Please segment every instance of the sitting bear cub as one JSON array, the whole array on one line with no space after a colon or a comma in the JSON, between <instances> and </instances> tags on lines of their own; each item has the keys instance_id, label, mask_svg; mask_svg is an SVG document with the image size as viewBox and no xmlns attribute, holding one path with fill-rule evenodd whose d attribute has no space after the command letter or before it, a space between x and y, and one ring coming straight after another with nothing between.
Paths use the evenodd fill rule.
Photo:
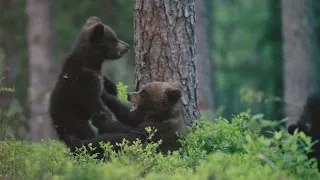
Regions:
<instances>
[{"instance_id":1,"label":"sitting bear cub","mask_svg":"<svg viewBox=\"0 0 320 180\"><path fill-rule=\"evenodd\" d=\"M130 141L134 141L137 137L144 142L146 139L145 127L153 127L157 129L157 131L154 135L152 140L155 141L162 139L163 142L160 148L164 152L168 150L176 150L179 146L176 133L183 135L187 133L187 128L180 112L180 105L179 101L182 96L182 87L180 84L173 82L152 82L145 85L140 91L132 93L128 95L128 100L136 105L131 108L131 109L112 95L105 93L102 97L104 102L117 117L132 119L141 118L142 123L128 133L119 133L111 134L109 133L94 137L90 140L82 141L81 142L74 140L74 143L78 144L78 147L92 143L93 146L99 148L99 141L109 142L114 145L122 141L124 138ZM99 153L103 152L100 148ZM116 146L116 150L118 150Z\"/></svg>"},{"instance_id":2,"label":"sitting bear cub","mask_svg":"<svg viewBox=\"0 0 320 180\"><path fill-rule=\"evenodd\" d=\"M88 19L82 29L75 45L71 53L65 59L58 79L50 98L50 103L49 112L54 126L60 139L64 141L70 148L72 144L69 137L76 137L82 140L90 139L95 136L94 132L89 125L88 122L91 117L100 117L92 120L93 125L97 126L99 131L108 132L128 132L131 128L125 125L126 121L122 119L124 124L113 120L110 112L103 103L101 96L104 93L115 97L117 93L116 86L108 77L101 74L101 67L104 60L113 60L118 59L128 52L129 48L128 44L118 39L116 35L110 27L102 23L99 18L93 16Z\"/></svg>"}]
</instances>

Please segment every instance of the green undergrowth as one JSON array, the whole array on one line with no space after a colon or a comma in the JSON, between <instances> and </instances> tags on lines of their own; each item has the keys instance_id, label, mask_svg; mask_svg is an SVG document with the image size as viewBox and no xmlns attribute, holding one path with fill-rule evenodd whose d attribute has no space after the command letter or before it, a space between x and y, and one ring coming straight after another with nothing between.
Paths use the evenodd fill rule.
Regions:
<instances>
[{"instance_id":1,"label":"green undergrowth","mask_svg":"<svg viewBox=\"0 0 320 180\"><path fill-rule=\"evenodd\" d=\"M72 156L62 143L51 140L31 144L10 138L0 142L0 179L54 179L58 180L67 179L81 180L86 179L188 179L213 179L224 180L241 179L250 180L297 179L320 179L320 176L316 169L316 162L307 159L306 153L310 151L312 144L310 138L301 133L290 135L285 130L269 132L273 134L268 138L260 134L259 126L256 125L259 119L246 113L242 113L229 120L222 118L211 121L203 119L190 129L190 133L186 136L179 139L183 147L178 151L170 152L166 155L157 152L160 142L155 142L143 145L139 140L130 145L127 141L117 144L122 148L118 154L112 151L110 143L104 143L105 153L111 157L108 162L99 161L84 153L84 149L79 149L80 156ZM151 137L153 131L149 128Z\"/></svg>"}]
</instances>

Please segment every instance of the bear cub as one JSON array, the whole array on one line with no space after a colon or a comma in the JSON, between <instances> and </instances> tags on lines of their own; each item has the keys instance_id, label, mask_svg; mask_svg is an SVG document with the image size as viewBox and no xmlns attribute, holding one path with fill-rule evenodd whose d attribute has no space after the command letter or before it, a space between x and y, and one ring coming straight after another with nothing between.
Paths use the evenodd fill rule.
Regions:
<instances>
[{"instance_id":1,"label":"bear cub","mask_svg":"<svg viewBox=\"0 0 320 180\"><path fill-rule=\"evenodd\" d=\"M129 107L110 94L106 94L102 98L107 106L112 110L116 117L120 116L122 117L127 116L127 118L140 118L142 122L137 127L132 129L129 133L121 133L111 134L109 133L98 136L86 141L74 141L79 147L92 143L95 147L99 148L99 141L109 142L114 145L122 141L124 138L130 141L134 141L137 137L144 142L146 141L146 136L145 127L153 127L157 129L157 131L154 135L152 140L155 141L162 139L163 142L160 147L161 151L165 152L168 150L175 150L180 147L177 141L177 133L183 135L187 133L187 129L180 111L180 104L179 102L182 96L182 87L179 83L171 82L149 82L140 91L132 93L128 95L128 101L129 101L135 104L131 109ZM113 111L119 109L123 111ZM117 150L117 147L113 147ZM101 150L100 153L104 151Z\"/></svg>"},{"instance_id":2,"label":"bear cub","mask_svg":"<svg viewBox=\"0 0 320 180\"><path fill-rule=\"evenodd\" d=\"M312 152L307 156L310 158L316 158L318 163L318 171L320 171L320 130L320 92L319 92L309 96L307 100L305 105L304 110L299 120L296 124L293 124L288 127L288 133L293 134L296 129L305 133L306 135L311 136L313 142L317 140L319 141L313 146L313 152Z\"/></svg>"},{"instance_id":3,"label":"bear cub","mask_svg":"<svg viewBox=\"0 0 320 180\"><path fill-rule=\"evenodd\" d=\"M128 44L118 39L113 30L108 26L102 23L98 17L93 16L88 18L79 35L71 53L65 58L59 77L51 94L50 101L49 112L55 129L60 139L64 141L67 146L72 146L70 139L71 135L83 140L93 138L95 135L88 123L90 118L95 117L92 121L93 125L97 127L99 131L108 132L128 132L131 128L117 121L113 120L110 112L103 103L101 98L102 94L108 94L114 97L117 95L116 85L107 77L101 74L101 69L102 63L106 60L115 60L120 58L128 52L129 48Z\"/></svg>"}]
</instances>

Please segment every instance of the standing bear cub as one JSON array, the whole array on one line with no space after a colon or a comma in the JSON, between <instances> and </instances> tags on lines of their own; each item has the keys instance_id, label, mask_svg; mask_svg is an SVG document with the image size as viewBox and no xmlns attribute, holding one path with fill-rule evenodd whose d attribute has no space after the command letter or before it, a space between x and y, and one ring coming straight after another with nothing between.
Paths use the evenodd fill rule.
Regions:
<instances>
[{"instance_id":1,"label":"standing bear cub","mask_svg":"<svg viewBox=\"0 0 320 180\"><path fill-rule=\"evenodd\" d=\"M111 134L109 133L94 137L90 140L82 141L73 140L77 147L84 145L87 146L90 142L95 147L97 147L99 153L103 153L99 146L99 142L103 141L105 142L109 142L113 145L121 142L124 138L130 141L134 141L137 137L145 143L146 137L145 127L153 127L157 129L157 131L154 135L152 140L157 141L161 139L163 142L160 147L160 150L164 152L168 150L176 150L179 146L176 133L183 135L187 133L187 128L180 112L180 104L179 102L182 96L182 87L180 84L173 82L152 82L146 84L140 91L132 93L128 95L128 100L136 105L131 108L131 109L116 98L109 94L104 94L102 98L104 102L110 109L114 113L117 118L125 118L133 120L140 117L142 123L127 133L119 133ZM117 147L113 147L117 150Z\"/></svg>"},{"instance_id":2,"label":"standing bear cub","mask_svg":"<svg viewBox=\"0 0 320 180\"><path fill-rule=\"evenodd\" d=\"M70 139L71 136L84 140L93 138L95 135L88 122L91 117L95 117L92 121L93 125L97 127L99 131L108 132L128 132L131 128L119 122L113 120L110 112L103 103L101 98L102 94L111 94L114 98L117 93L116 86L108 77L101 74L101 67L104 60L113 60L118 59L128 52L129 48L128 44L118 39L116 35L110 27L102 23L99 18L93 16L88 19L83 27L71 53L66 58L63 63L62 69L50 98L50 103L49 112L54 126L60 139L64 141L68 147L72 146Z\"/></svg>"},{"instance_id":3,"label":"standing bear cub","mask_svg":"<svg viewBox=\"0 0 320 180\"><path fill-rule=\"evenodd\" d=\"M319 173L320 171L320 119L320 92L315 93L308 96L302 115L296 124L293 124L288 127L288 131L290 134L294 134L294 132L297 128L299 132L300 131L304 132L306 135L311 136L312 140L312 142L318 141L312 148L313 152L309 153L308 156L310 158L314 158L317 160L318 166L317 165Z\"/></svg>"}]
</instances>

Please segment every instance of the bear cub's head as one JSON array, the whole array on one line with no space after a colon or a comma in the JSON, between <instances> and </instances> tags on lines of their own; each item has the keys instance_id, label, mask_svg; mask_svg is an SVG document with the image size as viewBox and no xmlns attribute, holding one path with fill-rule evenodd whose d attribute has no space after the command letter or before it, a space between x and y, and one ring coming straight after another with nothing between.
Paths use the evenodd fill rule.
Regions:
<instances>
[{"instance_id":1,"label":"bear cub's head","mask_svg":"<svg viewBox=\"0 0 320 180\"><path fill-rule=\"evenodd\" d=\"M114 31L107 25L103 24L99 18L95 16L90 16L87 20L80 33L78 47L94 56L103 59L108 59L113 60L121 58L125 54L127 53L130 47L127 43L118 39Z\"/></svg>"},{"instance_id":2,"label":"bear cub's head","mask_svg":"<svg viewBox=\"0 0 320 180\"><path fill-rule=\"evenodd\" d=\"M142 111L148 114L151 114L164 112L169 110L169 111L173 109L182 97L183 89L182 85L178 83L174 82L150 82L143 86L143 88L139 91L128 94L128 101L129 101L135 104L135 106L130 110L131 112L136 111Z\"/></svg>"}]
</instances>

